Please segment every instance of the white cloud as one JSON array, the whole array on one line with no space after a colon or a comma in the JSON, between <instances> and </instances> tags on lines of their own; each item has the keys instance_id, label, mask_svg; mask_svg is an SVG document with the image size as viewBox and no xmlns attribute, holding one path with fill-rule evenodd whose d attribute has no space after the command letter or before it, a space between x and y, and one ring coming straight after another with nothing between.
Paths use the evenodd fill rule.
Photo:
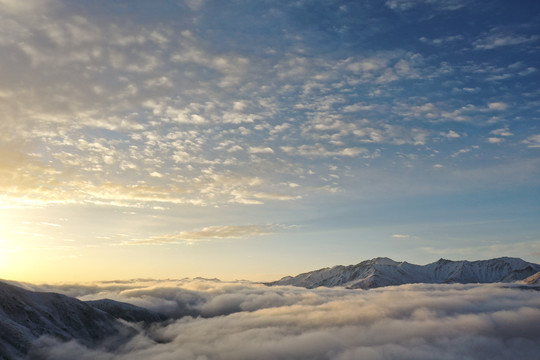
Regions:
<instances>
[{"instance_id":1,"label":"white cloud","mask_svg":"<svg viewBox=\"0 0 540 360\"><path fill-rule=\"evenodd\" d=\"M207 120L203 117L197 114L192 114L191 117L191 123L198 124L202 124L207 122Z\"/></svg>"},{"instance_id":2,"label":"white cloud","mask_svg":"<svg viewBox=\"0 0 540 360\"><path fill-rule=\"evenodd\" d=\"M229 152L235 152L242 151L245 149L242 146L238 145L234 145L227 150Z\"/></svg>"},{"instance_id":3,"label":"white cloud","mask_svg":"<svg viewBox=\"0 0 540 360\"><path fill-rule=\"evenodd\" d=\"M503 111L507 109L508 108L508 104L501 102L493 102L488 104L488 108L491 110Z\"/></svg>"},{"instance_id":4,"label":"white cloud","mask_svg":"<svg viewBox=\"0 0 540 360\"><path fill-rule=\"evenodd\" d=\"M465 38L461 35L457 35L453 36L449 36L440 38L429 39L425 37L420 37L419 40L425 43L427 43L438 46L443 45L447 43L452 42L463 40Z\"/></svg>"},{"instance_id":5,"label":"white cloud","mask_svg":"<svg viewBox=\"0 0 540 360\"><path fill-rule=\"evenodd\" d=\"M282 151L290 155L298 155L308 157L328 157L337 156L354 157L367 152L367 149L363 148L356 147L346 148L334 150L330 150L326 148L320 144L314 145L302 145L298 147L284 146L280 147Z\"/></svg>"},{"instance_id":6,"label":"white cloud","mask_svg":"<svg viewBox=\"0 0 540 360\"><path fill-rule=\"evenodd\" d=\"M523 44L528 43L536 42L540 37L540 36L536 35L525 36L525 35L506 34L500 33L496 33L492 34L486 35L485 36L477 40L473 43L476 49L483 50L489 50L494 49L500 47Z\"/></svg>"},{"instance_id":7,"label":"white cloud","mask_svg":"<svg viewBox=\"0 0 540 360\"><path fill-rule=\"evenodd\" d=\"M135 239L122 243L126 245L157 245L175 243L189 243L193 242L226 239L233 239L251 237L271 234L281 227L278 225L226 225L224 226L212 226L206 227L200 230L180 232L176 234L169 234L150 237L146 239Z\"/></svg>"},{"instance_id":8,"label":"white cloud","mask_svg":"<svg viewBox=\"0 0 540 360\"><path fill-rule=\"evenodd\" d=\"M337 152L338 155L343 156L354 157L367 152L367 149L363 148L356 147L353 147L349 148L345 148Z\"/></svg>"},{"instance_id":9,"label":"white cloud","mask_svg":"<svg viewBox=\"0 0 540 360\"><path fill-rule=\"evenodd\" d=\"M292 125L289 123L282 123L284 124L276 125L270 132L270 134L275 134L280 133L292 128Z\"/></svg>"},{"instance_id":10,"label":"white cloud","mask_svg":"<svg viewBox=\"0 0 540 360\"><path fill-rule=\"evenodd\" d=\"M198 11L203 7L205 0L185 0L186 3L190 9L194 11Z\"/></svg>"},{"instance_id":11,"label":"white cloud","mask_svg":"<svg viewBox=\"0 0 540 360\"><path fill-rule=\"evenodd\" d=\"M247 107L247 102L245 101L235 101L233 104L233 109L236 111L240 112L244 111Z\"/></svg>"},{"instance_id":12,"label":"white cloud","mask_svg":"<svg viewBox=\"0 0 540 360\"><path fill-rule=\"evenodd\" d=\"M452 130L447 131L449 132L443 133L442 134L443 136L450 139L458 138L462 137L458 133Z\"/></svg>"},{"instance_id":13,"label":"white cloud","mask_svg":"<svg viewBox=\"0 0 540 360\"><path fill-rule=\"evenodd\" d=\"M535 134L537 135L532 135L526 138L523 142L525 145L526 143L529 148L540 148L540 134Z\"/></svg>"},{"instance_id":14,"label":"white cloud","mask_svg":"<svg viewBox=\"0 0 540 360\"><path fill-rule=\"evenodd\" d=\"M253 114L233 113L229 113L227 112L223 114L222 120L224 123L231 124L253 123L257 120L259 120L263 118L259 115Z\"/></svg>"},{"instance_id":15,"label":"white cloud","mask_svg":"<svg viewBox=\"0 0 540 360\"><path fill-rule=\"evenodd\" d=\"M252 196L258 199L271 200L275 200L284 201L301 199L303 197L293 195L278 193L261 192L257 192L252 194Z\"/></svg>"},{"instance_id":16,"label":"white cloud","mask_svg":"<svg viewBox=\"0 0 540 360\"><path fill-rule=\"evenodd\" d=\"M399 10L403 11L411 9L421 5L429 5L435 7L436 9L450 11L457 10L465 6L466 2L463 0L387 0L385 4L389 7L394 10Z\"/></svg>"},{"instance_id":17,"label":"white cloud","mask_svg":"<svg viewBox=\"0 0 540 360\"><path fill-rule=\"evenodd\" d=\"M273 154L274 152L274 150L273 149L269 147L259 146L249 147L248 151L253 154Z\"/></svg>"},{"instance_id":18,"label":"white cloud","mask_svg":"<svg viewBox=\"0 0 540 360\"><path fill-rule=\"evenodd\" d=\"M482 359L534 358L540 349L537 339L540 334L540 293L497 284L479 285L432 285L420 284L374 289L368 291L333 288L306 289L290 287L270 287L242 282L224 282L208 280L183 280L157 282L147 281L98 284L86 286L64 285L62 289L88 299L106 297L148 307L182 319L147 329L113 354L101 349L91 350L75 343L48 342L36 353L43 358L114 359L214 359L336 359L340 360L397 358L454 359L459 358ZM54 290L50 286L42 289L48 291Z\"/></svg>"},{"instance_id":19,"label":"white cloud","mask_svg":"<svg viewBox=\"0 0 540 360\"><path fill-rule=\"evenodd\" d=\"M476 145L469 148L464 148L457 151L452 154L451 153L451 157L456 157L463 154L470 152L470 151L478 149L479 147L480 146Z\"/></svg>"},{"instance_id":20,"label":"white cloud","mask_svg":"<svg viewBox=\"0 0 540 360\"><path fill-rule=\"evenodd\" d=\"M343 110L345 112L352 112L367 111L375 109L377 107L374 105L366 105L359 103L351 105L349 105L344 107Z\"/></svg>"},{"instance_id":21,"label":"white cloud","mask_svg":"<svg viewBox=\"0 0 540 360\"><path fill-rule=\"evenodd\" d=\"M4 10L10 13L14 13L16 14L33 12L40 11L55 2L52 0L45 0L41 1L31 0L26 1L8 0L0 0L0 9Z\"/></svg>"},{"instance_id":22,"label":"white cloud","mask_svg":"<svg viewBox=\"0 0 540 360\"><path fill-rule=\"evenodd\" d=\"M501 129L496 129L491 131L490 134L496 135L499 136L505 136L503 137L513 136L514 134L507 129L509 128L499 128Z\"/></svg>"},{"instance_id":23,"label":"white cloud","mask_svg":"<svg viewBox=\"0 0 540 360\"><path fill-rule=\"evenodd\" d=\"M387 59L381 58L371 58L367 59L363 59L358 61L352 62L347 64L347 69L355 73L368 72L379 70L387 66Z\"/></svg>"}]
</instances>

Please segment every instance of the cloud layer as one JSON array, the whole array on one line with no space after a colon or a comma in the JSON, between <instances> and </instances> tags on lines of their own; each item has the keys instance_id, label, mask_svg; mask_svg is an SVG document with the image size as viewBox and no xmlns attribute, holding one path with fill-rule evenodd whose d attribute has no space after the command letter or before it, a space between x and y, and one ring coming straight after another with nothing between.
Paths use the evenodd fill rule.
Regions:
<instances>
[{"instance_id":1,"label":"cloud layer","mask_svg":"<svg viewBox=\"0 0 540 360\"><path fill-rule=\"evenodd\" d=\"M170 313L181 311L192 314L165 325L156 326L139 335L114 354L85 348L75 343L55 344L48 340L48 346L40 350L43 358L66 359L75 357L83 359L274 359L278 358L295 359L452 359L459 358L482 359L519 359L534 358L540 349L538 342L540 335L540 292L495 284L487 285L409 285L364 291L337 289L319 289L311 290L287 287L269 287L243 282L228 283L198 279L155 283L150 281L101 284L93 289L73 286L71 290L86 291L84 298L107 295Z\"/></svg>"}]
</instances>

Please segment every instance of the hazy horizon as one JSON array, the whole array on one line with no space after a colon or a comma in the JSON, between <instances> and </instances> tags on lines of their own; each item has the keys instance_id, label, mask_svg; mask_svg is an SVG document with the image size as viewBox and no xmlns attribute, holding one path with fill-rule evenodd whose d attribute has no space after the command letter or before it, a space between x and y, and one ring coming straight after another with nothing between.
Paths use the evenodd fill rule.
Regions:
<instances>
[{"instance_id":1,"label":"hazy horizon","mask_svg":"<svg viewBox=\"0 0 540 360\"><path fill-rule=\"evenodd\" d=\"M114 277L98 279L89 279L83 280L79 279L65 280L67 279L53 280L36 280L32 281L4 278L0 278L0 280L18 286L28 287L31 289L38 289L41 287L50 287L49 291L56 291L65 294L62 290L62 286L86 286L98 284L115 283L159 282L171 282L194 281L198 280L207 281L217 281L226 283L231 282L243 282L255 284L263 284L273 282L289 276L294 276L319 270L328 269L341 266L350 266L357 265L363 262L376 259L362 259L355 263L347 264L333 264L315 268L303 269L296 273L281 274L276 276L269 275L265 278L250 279L248 274L244 277L228 278L194 276L154 278L150 277L134 277L114 278ZM466 261L471 262L493 260L494 259L475 259L471 260L463 259L447 259L441 258L433 262L412 264L423 266L434 263L440 260L448 260L457 262L462 261ZM411 264L410 261L390 259L400 263L405 262ZM380 258L388 258L386 257L377 257ZM525 259L520 259L529 262Z\"/></svg>"},{"instance_id":2,"label":"hazy horizon","mask_svg":"<svg viewBox=\"0 0 540 360\"><path fill-rule=\"evenodd\" d=\"M368 1L324 0L237 0L118 1L0 0L0 277L15 281L49 283L144 278L160 279L193 277L266 281L330 266L354 264L380 256L425 265L441 258L472 261L508 256L540 263L540 4L534 1L406 0Z\"/></svg>"}]
</instances>

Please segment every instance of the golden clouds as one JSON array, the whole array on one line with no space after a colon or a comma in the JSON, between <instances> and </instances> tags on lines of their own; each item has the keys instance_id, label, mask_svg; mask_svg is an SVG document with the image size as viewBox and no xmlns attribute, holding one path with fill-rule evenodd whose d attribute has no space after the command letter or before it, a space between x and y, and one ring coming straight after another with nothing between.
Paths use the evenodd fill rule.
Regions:
<instances>
[{"instance_id":1,"label":"golden clouds","mask_svg":"<svg viewBox=\"0 0 540 360\"><path fill-rule=\"evenodd\" d=\"M244 238L266 235L273 233L284 226L276 225L226 225L222 226L212 226L206 227L200 230L180 232L176 234L167 234L159 236L153 236L146 239L137 239L124 243L130 245L159 245L173 243L191 243L201 241Z\"/></svg>"}]
</instances>

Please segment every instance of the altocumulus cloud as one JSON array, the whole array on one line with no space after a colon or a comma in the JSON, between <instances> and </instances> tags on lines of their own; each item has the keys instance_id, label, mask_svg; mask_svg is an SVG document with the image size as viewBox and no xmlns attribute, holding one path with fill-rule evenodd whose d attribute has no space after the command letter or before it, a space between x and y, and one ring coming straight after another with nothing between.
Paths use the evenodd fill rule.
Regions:
<instances>
[{"instance_id":1,"label":"altocumulus cloud","mask_svg":"<svg viewBox=\"0 0 540 360\"><path fill-rule=\"evenodd\" d=\"M154 236L147 239L137 239L124 243L131 245L154 244L160 244L173 243L205 241L220 239L226 239L241 238L253 236L258 236L272 234L278 229L284 227L280 225L238 225L234 226L227 225L223 226L212 226L206 227L200 230L180 232L176 234L167 234L159 236Z\"/></svg>"},{"instance_id":2,"label":"altocumulus cloud","mask_svg":"<svg viewBox=\"0 0 540 360\"><path fill-rule=\"evenodd\" d=\"M271 287L245 282L224 282L200 279L163 282L106 283L89 286L65 286L61 288L69 292L85 293L82 299L96 298L104 295L173 314L189 314L169 323L146 330L114 353L93 349L87 349L76 343L56 343L48 339L36 354L44 359L311 359L454 359L458 358L479 359L532 359L540 352L540 292L495 284L485 285L433 285L417 284L368 290L348 290L339 288L307 289L288 287Z\"/></svg>"}]
</instances>

